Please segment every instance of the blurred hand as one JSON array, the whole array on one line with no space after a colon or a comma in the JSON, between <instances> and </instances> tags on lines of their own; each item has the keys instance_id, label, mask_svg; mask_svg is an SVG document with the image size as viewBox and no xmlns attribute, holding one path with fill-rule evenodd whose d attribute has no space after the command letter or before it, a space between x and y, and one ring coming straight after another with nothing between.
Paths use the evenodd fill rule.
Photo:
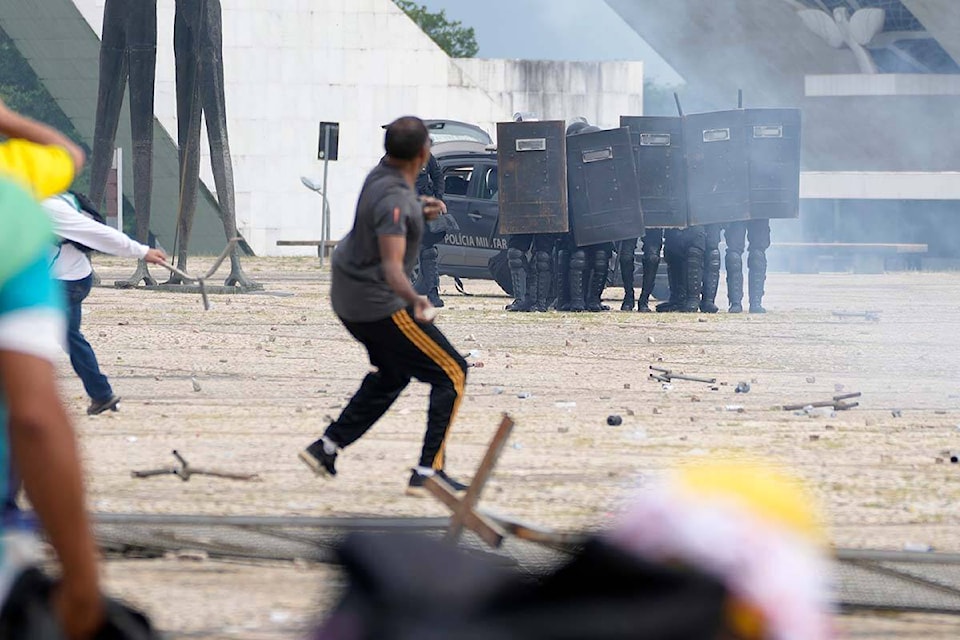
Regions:
<instances>
[{"instance_id":1,"label":"blurred hand","mask_svg":"<svg viewBox=\"0 0 960 640\"><path fill-rule=\"evenodd\" d=\"M436 198L427 196L420 196L424 217L428 220L432 220L447 213L447 208L444 202Z\"/></svg>"},{"instance_id":2,"label":"blurred hand","mask_svg":"<svg viewBox=\"0 0 960 640\"><path fill-rule=\"evenodd\" d=\"M436 315L436 310L426 296L418 296L416 301L414 304L414 320L420 323L432 323Z\"/></svg>"},{"instance_id":3,"label":"blurred hand","mask_svg":"<svg viewBox=\"0 0 960 640\"><path fill-rule=\"evenodd\" d=\"M167 261L167 257L165 253L160 249L150 249L144 258L145 261L152 264L159 264Z\"/></svg>"},{"instance_id":4,"label":"blurred hand","mask_svg":"<svg viewBox=\"0 0 960 640\"><path fill-rule=\"evenodd\" d=\"M93 637L99 631L103 624L104 609L101 595L95 587L87 589L72 588L68 585L62 583L54 593L53 598L54 609L68 640L87 640Z\"/></svg>"}]
</instances>

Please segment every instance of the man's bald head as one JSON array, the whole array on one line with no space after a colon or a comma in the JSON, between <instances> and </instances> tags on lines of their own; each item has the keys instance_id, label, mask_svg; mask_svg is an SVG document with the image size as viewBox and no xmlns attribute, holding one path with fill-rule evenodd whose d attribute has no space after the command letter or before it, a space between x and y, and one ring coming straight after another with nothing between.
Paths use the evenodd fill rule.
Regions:
<instances>
[{"instance_id":1,"label":"man's bald head","mask_svg":"<svg viewBox=\"0 0 960 640\"><path fill-rule=\"evenodd\" d=\"M429 133L426 126L422 120L413 116L406 116L397 119L386 126L385 143L385 150L388 156L396 160L407 161L417 159L428 145L429 141Z\"/></svg>"}]
</instances>

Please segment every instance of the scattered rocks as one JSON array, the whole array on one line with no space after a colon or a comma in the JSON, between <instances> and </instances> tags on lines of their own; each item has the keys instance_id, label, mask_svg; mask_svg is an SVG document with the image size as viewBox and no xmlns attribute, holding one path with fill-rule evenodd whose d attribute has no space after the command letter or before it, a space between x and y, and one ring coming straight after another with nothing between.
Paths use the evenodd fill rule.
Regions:
<instances>
[{"instance_id":1,"label":"scattered rocks","mask_svg":"<svg viewBox=\"0 0 960 640\"><path fill-rule=\"evenodd\" d=\"M624 383L623 388L626 390L630 390L631 388L631 387L630 383Z\"/></svg>"},{"instance_id":2,"label":"scattered rocks","mask_svg":"<svg viewBox=\"0 0 960 640\"><path fill-rule=\"evenodd\" d=\"M523 392L518 393L517 396L520 399L528 399L532 397L532 393L523 391Z\"/></svg>"},{"instance_id":3,"label":"scattered rocks","mask_svg":"<svg viewBox=\"0 0 960 640\"><path fill-rule=\"evenodd\" d=\"M902 410L899 409L895 409L891 411L891 413L892 417L897 418L901 418L902 416Z\"/></svg>"},{"instance_id":4,"label":"scattered rocks","mask_svg":"<svg viewBox=\"0 0 960 640\"><path fill-rule=\"evenodd\" d=\"M648 336L647 339L648 343L653 344L655 344L656 341L654 337L652 336Z\"/></svg>"},{"instance_id":5,"label":"scattered rocks","mask_svg":"<svg viewBox=\"0 0 960 640\"><path fill-rule=\"evenodd\" d=\"M810 434L808 437L809 441L816 442L814 441L819 441L820 437L820 435L816 434Z\"/></svg>"},{"instance_id":6,"label":"scattered rocks","mask_svg":"<svg viewBox=\"0 0 960 640\"><path fill-rule=\"evenodd\" d=\"M736 385L735 389L735 393L742 394L749 393L751 390L751 385L745 381L741 381Z\"/></svg>"},{"instance_id":7,"label":"scattered rocks","mask_svg":"<svg viewBox=\"0 0 960 640\"><path fill-rule=\"evenodd\" d=\"M693 403L697 403L701 402L701 398L695 395L693 395L692 397L691 395L690 401Z\"/></svg>"},{"instance_id":8,"label":"scattered rocks","mask_svg":"<svg viewBox=\"0 0 960 640\"><path fill-rule=\"evenodd\" d=\"M494 395L501 395L504 393L504 389L501 387L494 387L492 391Z\"/></svg>"},{"instance_id":9,"label":"scattered rocks","mask_svg":"<svg viewBox=\"0 0 960 640\"><path fill-rule=\"evenodd\" d=\"M192 387L194 392L200 392L201 390L201 386L195 377L191 377L191 381Z\"/></svg>"},{"instance_id":10,"label":"scattered rocks","mask_svg":"<svg viewBox=\"0 0 960 640\"><path fill-rule=\"evenodd\" d=\"M569 427L563 426L561 426L557 428L558 432L559 433L564 434L569 433Z\"/></svg>"},{"instance_id":11,"label":"scattered rocks","mask_svg":"<svg viewBox=\"0 0 960 640\"><path fill-rule=\"evenodd\" d=\"M812 376L806 378L806 382L810 384L812 384L816 382L816 378Z\"/></svg>"},{"instance_id":12,"label":"scattered rocks","mask_svg":"<svg viewBox=\"0 0 960 640\"><path fill-rule=\"evenodd\" d=\"M655 415L660 415L663 413L662 412L659 408L655 407L652 409L652 413Z\"/></svg>"},{"instance_id":13,"label":"scattered rocks","mask_svg":"<svg viewBox=\"0 0 960 640\"><path fill-rule=\"evenodd\" d=\"M609 415L606 420L607 424L610 426L618 426L622 425L623 421L621 416L617 415Z\"/></svg>"},{"instance_id":14,"label":"scattered rocks","mask_svg":"<svg viewBox=\"0 0 960 640\"><path fill-rule=\"evenodd\" d=\"M268 339L268 341L272 343L275 342L276 342L276 336L269 336Z\"/></svg>"}]
</instances>

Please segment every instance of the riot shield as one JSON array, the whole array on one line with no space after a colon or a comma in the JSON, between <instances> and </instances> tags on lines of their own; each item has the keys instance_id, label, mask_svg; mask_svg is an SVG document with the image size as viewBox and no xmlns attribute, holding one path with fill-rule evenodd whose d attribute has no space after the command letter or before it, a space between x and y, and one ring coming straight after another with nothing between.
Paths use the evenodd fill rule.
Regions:
<instances>
[{"instance_id":1,"label":"riot shield","mask_svg":"<svg viewBox=\"0 0 960 640\"><path fill-rule=\"evenodd\" d=\"M743 109L687 115L683 120L688 192L688 224L696 225L742 221L751 219L749 190L750 186L748 162L748 141L746 126L746 113Z\"/></svg>"},{"instance_id":2,"label":"riot shield","mask_svg":"<svg viewBox=\"0 0 960 640\"><path fill-rule=\"evenodd\" d=\"M525 234L564 233L568 231L565 122L561 121L499 122L497 128L497 158L499 178L499 231L503 234Z\"/></svg>"},{"instance_id":3,"label":"riot shield","mask_svg":"<svg viewBox=\"0 0 960 640\"><path fill-rule=\"evenodd\" d=\"M798 109L747 109L745 113L746 134L748 142L750 215L752 219L795 218L799 217L801 136L801 115Z\"/></svg>"},{"instance_id":4,"label":"riot shield","mask_svg":"<svg viewBox=\"0 0 960 640\"><path fill-rule=\"evenodd\" d=\"M568 136L567 141L568 204L570 221L577 247L643 236L644 223L636 171L629 130L626 127Z\"/></svg>"},{"instance_id":5,"label":"riot shield","mask_svg":"<svg viewBox=\"0 0 960 640\"><path fill-rule=\"evenodd\" d=\"M621 116L620 125L630 130L634 151L641 205L646 226L656 228L682 228L687 226L687 185L684 153L682 120L678 117L640 116Z\"/></svg>"}]
</instances>

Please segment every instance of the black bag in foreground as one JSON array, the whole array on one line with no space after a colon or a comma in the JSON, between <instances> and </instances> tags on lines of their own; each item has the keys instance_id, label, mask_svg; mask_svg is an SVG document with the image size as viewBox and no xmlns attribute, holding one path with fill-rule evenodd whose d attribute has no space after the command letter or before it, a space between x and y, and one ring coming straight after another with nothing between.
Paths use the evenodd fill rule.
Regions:
<instances>
[{"instance_id":1,"label":"black bag in foreground","mask_svg":"<svg viewBox=\"0 0 960 640\"><path fill-rule=\"evenodd\" d=\"M52 609L51 597L56 584L39 569L30 568L21 573L14 583L0 614L0 640L66 640ZM115 600L107 599L105 603L105 620L102 628L93 636L93 640L156 640L160 638L145 615Z\"/></svg>"},{"instance_id":2,"label":"black bag in foreground","mask_svg":"<svg viewBox=\"0 0 960 640\"><path fill-rule=\"evenodd\" d=\"M358 536L350 537L337 551L348 578L347 593L312 640L716 640L724 632L724 613L728 593L723 585L704 574L678 566L652 564L601 540L591 541L565 565L534 582L502 564L502 559L487 555L467 554L437 540L407 536Z\"/></svg>"}]
</instances>

